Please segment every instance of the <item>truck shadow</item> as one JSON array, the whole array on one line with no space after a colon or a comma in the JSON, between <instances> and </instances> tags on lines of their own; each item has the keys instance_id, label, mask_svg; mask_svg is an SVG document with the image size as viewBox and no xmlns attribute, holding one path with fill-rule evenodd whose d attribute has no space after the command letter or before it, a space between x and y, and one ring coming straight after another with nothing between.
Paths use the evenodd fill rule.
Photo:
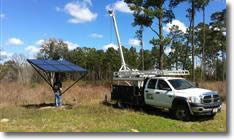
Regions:
<instances>
[{"instance_id":1,"label":"truck shadow","mask_svg":"<svg viewBox=\"0 0 234 140\"><path fill-rule=\"evenodd\" d=\"M125 109L130 111L139 112L145 113L149 115L153 115L163 117L169 119L176 120L172 113L171 113L167 110L160 109L158 108L154 108L149 106L142 108L144 107L132 106L128 105L124 105L124 106L120 108L115 105L104 101L104 102L101 103L106 106L111 107L118 109ZM214 119L214 117L208 116L191 116L191 118L189 122L201 122L210 120Z\"/></svg>"},{"instance_id":2,"label":"truck shadow","mask_svg":"<svg viewBox=\"0 0 234 140\"><path fill-rule=\"evenodd\" d=\"M160 109L156 108L148 107L146 108L142 110L143 109L139 109L137 108L133 110L137 112L139 112L140 111L148 114L149 115L154 115L163 117L169 119L176 120L172 113L171 113L167 110ZM205 117L205 115L203 116L191 116L189 121L186 122L201 122L211 120L215 118L207 115Z\"/></svg>"}]
</instances>

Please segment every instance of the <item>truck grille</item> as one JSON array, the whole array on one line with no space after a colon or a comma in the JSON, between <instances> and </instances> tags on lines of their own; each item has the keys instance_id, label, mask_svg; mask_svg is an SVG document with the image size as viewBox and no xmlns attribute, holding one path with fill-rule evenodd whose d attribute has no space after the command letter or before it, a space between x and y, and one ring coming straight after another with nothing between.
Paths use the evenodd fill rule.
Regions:
<instances>
[{"instance_id":1,"label":"truck grille","mask_svg":"<svg viewBox=\"0 0 234 140\"><path fill-rule=\"evenodd\" d=\"M204 104L208 104L220 102L220 98L219 95L215 95L211 94L212 95L204 95L202 98L202 103Z\"/></svg>"}]
</instances>

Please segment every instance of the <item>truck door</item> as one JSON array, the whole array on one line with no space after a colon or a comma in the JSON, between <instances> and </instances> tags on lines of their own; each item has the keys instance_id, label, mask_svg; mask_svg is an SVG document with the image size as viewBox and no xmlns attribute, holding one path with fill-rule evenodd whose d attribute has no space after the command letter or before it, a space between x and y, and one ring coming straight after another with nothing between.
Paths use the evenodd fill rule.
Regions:
<instances>
[{"instance_id":1,"label":"truck door","mask_svg":"<svg viewBox=\"0 0 234 140\"><path fill-rule=\"evenodd\" d=\"M157 106L157 101L156 103L157 97L156 93L155 95L156 89L156 87L157 79L150 79L146 85L144 92L144 96L145 102L147 105Z\"/></svg>"},{"instance_id":2,"label":"truck door","mask_svg":"<svg viewBox=\"0 0 234 140\"><path fill-rule=\"evenodd\" d=\"M157 102L159 102L159 106L164 107L170 107L172 103L174 96L174 94L169 85L165 80L159 79L156 87L156 94L158 95L158 99Z\"/></svg>"}]
</instances>

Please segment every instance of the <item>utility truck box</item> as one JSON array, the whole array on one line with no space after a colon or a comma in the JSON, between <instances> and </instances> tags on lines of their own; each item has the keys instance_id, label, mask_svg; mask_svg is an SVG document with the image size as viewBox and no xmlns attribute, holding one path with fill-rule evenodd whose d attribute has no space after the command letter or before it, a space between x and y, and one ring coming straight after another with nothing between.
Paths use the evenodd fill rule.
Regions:
<instances>
[{"instance_id":1,"label":"utility truck box","mask_svg":"<svg viewBox=\"0 0 234 140\"><path fill-rule=\"evenodd\" d=\"M112 85L112 87L111 100L115 101L117 104L117 106L121 107L122 104L125 104L139 106L143 106L144 104L144 94L143 90L139 88L136 86L117 85Z\"/></svg>"}]
</instances>

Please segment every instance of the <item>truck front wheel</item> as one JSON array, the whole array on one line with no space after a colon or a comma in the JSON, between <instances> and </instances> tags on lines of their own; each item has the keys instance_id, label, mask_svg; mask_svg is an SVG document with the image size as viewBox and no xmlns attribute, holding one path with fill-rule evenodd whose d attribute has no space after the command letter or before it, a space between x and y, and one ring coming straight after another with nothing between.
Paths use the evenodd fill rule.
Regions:
<instances>
[{"instance_id":1,"label":"truck front wheel","mask_svg":"<svg viewBox=\"0 0 234 140\"><path fill-rule=\"evenodd\" d=\"M216 115L216 113L214 113L212 114L208 116L213 119Z\"/></svg>"},{"instance_id":2,"label":"truck front wheel","mask_svg":"<svg viewBox=\"0 0 234 140\"><path fill-rule=\"evenodd\" d=\"M190 113L187 107L186 106L178 105L180 106L176 106L174 111L174 115L176 119L184 121L189 121L190 119Z\"/></svg>"}]
</instances>

